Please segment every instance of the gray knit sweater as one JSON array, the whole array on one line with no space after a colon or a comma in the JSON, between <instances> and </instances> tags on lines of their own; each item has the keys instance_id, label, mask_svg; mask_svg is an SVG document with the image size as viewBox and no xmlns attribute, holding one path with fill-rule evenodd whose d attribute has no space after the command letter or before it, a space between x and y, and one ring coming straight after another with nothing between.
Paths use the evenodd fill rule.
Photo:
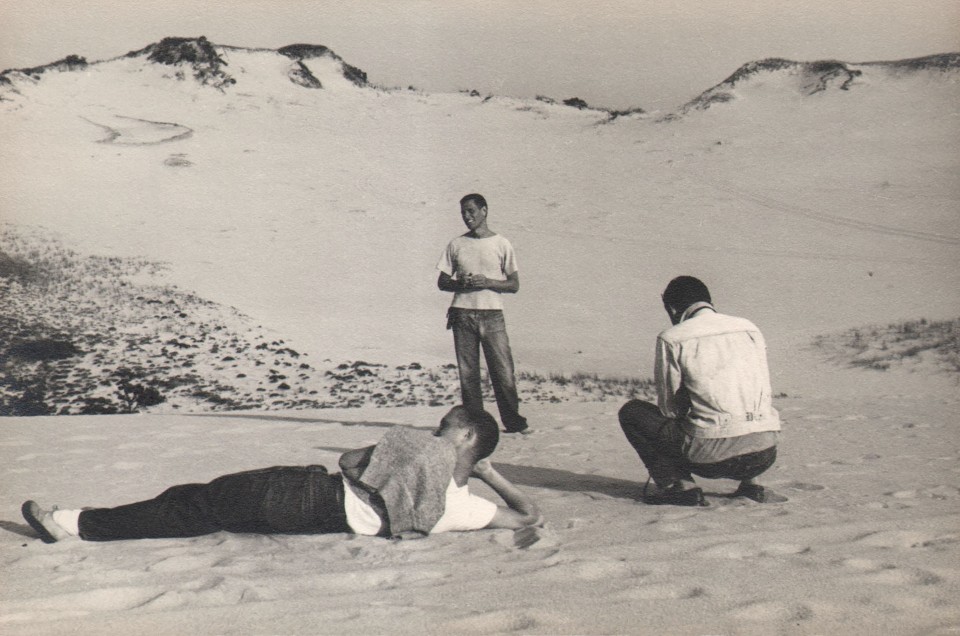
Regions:
<instances>
[{"instance_id":1,"label":"gray knit sweater","mask_svg":"<svg viewBox=\"0 0 960 636\"><path fill-rule=\"evenodd\" d=\"M360 484L376 491L382 498L387 511L390 535L395 536L412 531L427 535L444 513L446 491L451 480L457 459L456 450L450 442L429 432L398 426L389 430L375 446L368 465L361 475Z\"/></svg>"}]
</instances>

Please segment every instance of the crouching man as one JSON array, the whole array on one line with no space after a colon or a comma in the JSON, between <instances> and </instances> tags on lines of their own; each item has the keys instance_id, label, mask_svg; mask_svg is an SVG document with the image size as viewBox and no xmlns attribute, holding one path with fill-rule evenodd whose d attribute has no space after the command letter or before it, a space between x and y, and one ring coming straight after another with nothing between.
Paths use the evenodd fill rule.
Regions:
<instances>
[{"instance_id":1,"label":"crouching man","mask_svg":"<svg viewBox=\"0 0 960 636\"><path fill-rule=\"evenodd\" d=\"M716 312L706 285L696 277L682 276L670 281L661 298L673 325L658 335L655 362L655 379L658 395L658 406L638 399L626 403L619 412L620 425L657 487L654 492L642 494L647 504L706 505L702 490L694 482L692 473L710 479L726 478L741 481L734 494L761 502L786 501L783 497L755 483L754 479L775 463L781 421L772 401L765 342L759 330L748 320Z\"/></svg>"},{"instance_id":2,"label":"crouching man","mask_svg":"<svg viewBox=\"0 0 960 636\"><path fill-rule=\"evenodd\" d=\"M329 474L324 466L276 467L225 475L205 484L174 485L155 498L112 508L59 509L45 510L31 500L22 505L23 516L44 542L50 543L73 536L92 541L199 536L220 531L269 534L353 533L395 538L415 538L432 533L493 528L518 529L543 523L535 503L493 468L488 458L498 443L498 425L489 413L456 407L444 416L433 434L399 426L389 430L376 445L347 452L340 458L341 473ZM508 505L504 507L469 493L467 482L472 475L489 485Z\"/></svg>"}]
</instances>

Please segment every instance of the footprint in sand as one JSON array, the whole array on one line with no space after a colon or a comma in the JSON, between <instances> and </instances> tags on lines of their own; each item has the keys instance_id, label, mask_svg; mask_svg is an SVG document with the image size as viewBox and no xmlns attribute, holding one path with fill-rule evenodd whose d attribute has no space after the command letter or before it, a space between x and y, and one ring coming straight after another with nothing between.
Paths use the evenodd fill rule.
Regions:
<instances>
[{"instance_id":1,"label":"footprint in sand","mask_svg":"<svg viewBox=\"0 0 960 636\"><path fill-rule=\"evenodd\" d=\"M32 620L40 618L51 619L50 613L62 612L72 615L94 611L117 611L134 609L143 605L163 594L161 587L109 587L74 593L60 594L32 599L23 603L15 613L27 620Z\"/></svg>"},{"instance_id":2,"label":"footprint in sand","mask_svg":"<svg viewBox=\"0 0 960 636\"><path fill-rule=\"evenodd\" d=\"M588 560L559 558L552 560L557 564L543 573L549 578L564 581L576 580L589 581L607 581L617 579L634 579L648 576L650 572L640 567L634 562L623 559L600 558Z\"/></svg>"},{"instance_id":3,"label":"footprint in sand","mask_svg":"<svg viewBox=\"0 0 960 636\"><path fill-rule=\"evenodd\" d=\"M854 577L858 584L871 583L895 586L920 586L937 584L943 581L940 577L928 571L917 568L901 568L895 565L862 558L850 558L842 560L839 565L859 573Z\"/></svg>"},{"instance_id":4,"label":"footprint in sand","mask_svg":"<svg viewBox=\"0 0 960 636\"><path fill-rule=\"evenodd\" d=\"M825 486L809 483L796 481L784 484L784 487L795 490L809 492L824 490Z\"/></svg>"},{"instance_id":5,"label":"footprint in sand","mask_svg":"<svg viewBox=\"0 0 960 636\"><path fill-rule=\"evenodd\" d=\"M751 545L735 542L728 542L715 545L699 551L699 555L706 558L741 559L759 557L786 556L804 554L811 551L810 546L799 544L785 544Z\"/></svg>"},{"instance_id":6,"label":"footprint in sand","mask_svg":"<svg viewBox=\"0 0 960 636\"><path fill-rule=\"evenodd\" d=\"M897 530L865 533L857 537L853 541L872 547L895 549L936 548L957 543L960 539L960 534L934 535L917 531Z\"/></svg>"},{"instance_id":7,"label":"footprint in sand","mask_svg":"<svg viewBox=\"0 0 960 636\"><path fill-rule=\"evenodd\" d=\"M913 568L888 568L880 571L867 574L858 579L864 583L873 583L894 586L922 586L940 583L942 579L934 574L925 570Z\"/></svg>"},{"instance_id":8,"label":"footprint in sand","mask_svg":"<svg viewBox=\"0 0 960 636\"><path fill-rule=\"evenodd\" d=\"M186 158L186 155L182 153L177 153L171 155L164 160L164 165L171 167L188 167L193 165L193 162Z\"/></svg>"},{"instance_id":9,"label":"footprint in sand","mask_svg":"<svg viewBox=\"0 0 960 636\"><path fill-rule=\"evenodd\" d=\"M960 496L960 488L954 487L952 486L941 485L930 488L922 489L922 493L926 496L936 499L950 499Z\"/></svg>"},{"instance_id":10,"label":"footprint in sand","mask_svg":"<svg viewBox=\"0 0 960 636\"><path fill-rule=\"evenodd\" d=\"M179 555L163 559L145 569L150 572L170 572L203 571L217 565L218 558L198 555Z\"/></svg>"},{"instance_id":11,"label":"footprint in sand","mask_svg":"<svg viewBox=\"0 0 960 636\"><path fill-rule=\"evenodd\" d=\"M476 614L463 618L443 623L436 633L467 634L478 634L495 633L502 634L519 632L524 633L543 632L545 627L549 626L553 622L548 613L531 610L500 610Z\"/></svg>"},{"instance_id":12,"label":"footprint in sand","mask_svg":"<svg viewBox=\"0 0 960 636\"><path fill-rule=\"evenodd\" d=\"M616 594L613 598L625 601L650 600L685 600L709 596L703 587L694 587L659 583L654 585L644 585L624 590Z\"/></svg>"},{"instance_id":13,"label":"footprint in sand","mask_svg":"<svg viewBox=\"0 0 960 636\"><path fill-rule=\"evenodd\" d=\"M167 590L146 602L141 606L145 609L154 611L182 608L233 606L241 602L248 602L252 600L277 600L271 597L264 599L262 592L251 588L248 584L242 581L229 581L221 577L199 579L173 590Z\"/></svg>"},{"instance_id":14,"label":"footprint in sand","mask_svg":"<svg viewBox=\"0 0 960 636\"><path fill-rule=\"evenodd\" d=\"M756 602L739 607L731 612L731 616L737 620L771 622L795 622L809 620L815 615L810 607L803 604L794 604L774 602Z\"/></svg>"},{"instance_id":15,"label":"footprint in sand","mask_svg":"<svg viewBox=\"0 0 960 636\"><path fill-rule=\"evenodd\" d=\"M917 497L919 493L915 490L901 490L899 491L889 491L884 494L893 498L898 499L912 499Z\"/></svg>"}]
</instances>

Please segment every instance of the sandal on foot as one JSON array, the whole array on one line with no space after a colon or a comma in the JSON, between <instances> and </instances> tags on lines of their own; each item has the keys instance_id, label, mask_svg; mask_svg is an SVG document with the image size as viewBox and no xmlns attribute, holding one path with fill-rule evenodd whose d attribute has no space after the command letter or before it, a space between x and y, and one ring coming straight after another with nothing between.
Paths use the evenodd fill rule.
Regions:
<instances>
[{"instance_id":1,"label":"sandal on foot","mask_svg":"<svg viewBox=\"0 0 960 636\"><path fill-rule=\"evenodd\" d=\"M44 511L35 501L29 500L24 502L21 508L21 512L24 518L28 523L37 533L40 539L45 543L53 543L71 536L67 531L54 521L52 511Z\"/></svg>"}]
</instances>

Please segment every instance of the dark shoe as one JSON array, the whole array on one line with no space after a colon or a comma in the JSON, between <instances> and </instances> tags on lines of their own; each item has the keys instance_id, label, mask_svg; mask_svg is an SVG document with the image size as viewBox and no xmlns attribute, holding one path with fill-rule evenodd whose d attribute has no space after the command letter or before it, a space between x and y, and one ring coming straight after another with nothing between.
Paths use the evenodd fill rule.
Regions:
<instances>
[{"instance_id":1,"label":"dark shoe","mask_svg":"<svg viewBox=\"0 0 960 636\"><path fill-rule=\"evenodd\" d=\"M788 501L787 497L778 494L758 484L745 483L741 483L732 496L735 497L742 497L750 499L759 503L779 503Z\"/></svg>"},{"instance_id":2,"label":"dark shoe","mask_svg":"<svg viewBox=\"0 0 960 636\"><path fill-rule=\"evenodd\" d=\"M530 432L529 427L525 421L521 426L517 427L505 427L505 433L514 433L527 434Z\"/></svg>"},{"instance_id":3,"label":"dark shoe","mask_svg":"<svg viewBox=\"0 0 960 636\"><path fill-rule=\"evenodd\" d=\"M71 535L54 521L52 511L44 511L35 501L29 500L22 505L21 510L23 517L36 532L44 543L54 543Z\"/></svg>"},{"instance_id":4,"label":"dark shoe","mask_svg":"<svg viewBox=\"0 0 960 636\"><path fill-rule=\"evenodd\" d=\"M643 502L648 505L665 505L688 506L706 506L710 505L705 500L702 489L698 487L687 489L674 487L652 494L643 496Z\"/></svg>"}]
</instances>

